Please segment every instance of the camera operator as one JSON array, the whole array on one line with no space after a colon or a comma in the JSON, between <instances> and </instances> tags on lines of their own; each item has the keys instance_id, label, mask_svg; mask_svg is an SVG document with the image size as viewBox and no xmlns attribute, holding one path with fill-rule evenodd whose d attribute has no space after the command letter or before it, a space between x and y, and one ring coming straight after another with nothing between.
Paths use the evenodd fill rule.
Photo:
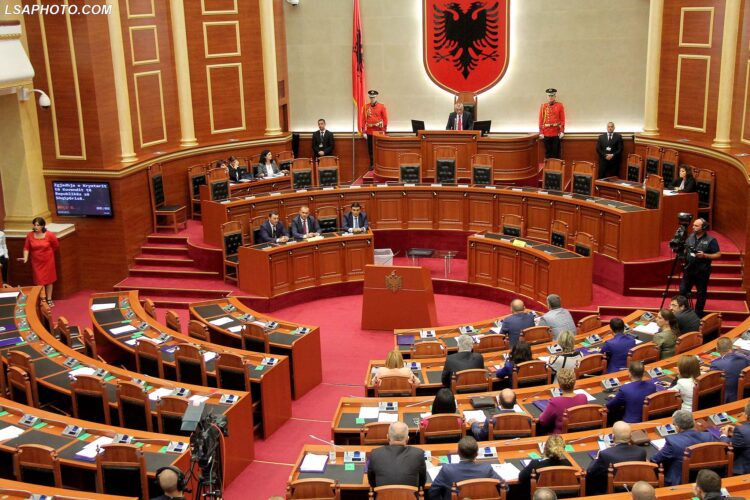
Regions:
<instances>
[{"instance_id":1,"label":"camera operator","mask_svg":"<svg viewBox=\"0 0 750 500\"><path fill-rule=\"evenodd\" d=\"M696 291L696 298L695 311L699 317L703 317L708 284L711 272L711 261L721 257L719 245L716 239L707 233L708 223L704 219L698 218L692 224L693 232L687 237L685 248L685 266L680 287L680 295L687 296L695 285Z\"/></svg>"}]
</instances>

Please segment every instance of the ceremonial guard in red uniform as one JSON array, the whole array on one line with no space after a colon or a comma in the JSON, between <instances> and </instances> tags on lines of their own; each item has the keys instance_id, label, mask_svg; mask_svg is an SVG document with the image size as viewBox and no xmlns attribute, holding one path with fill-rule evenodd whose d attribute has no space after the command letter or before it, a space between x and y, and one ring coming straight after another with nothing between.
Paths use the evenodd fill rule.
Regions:
<instances>
[{"instance_id":1,"label":"ceremonial guard in red uniform","mask_svg":"<svg viewBox=\"0 0 750 500\"><path fill-rule=\"evenodd\" d=\"M367 140L370 165L370 170L374 169L373 148L373 138L372 133L376 131L386 132L388 120L386 107L381 103L376 102L379 94L377 90L369 90L368 95L371 103L365 105L363 110L366 127L365 131Z\"/></svg>"},{"instance_id":2,"label":"ceremonial guard in red uniform","mask_svg":"<svg viewBox=\"0 0 750 500\"><path fill-rule=\"evenodd\" d=\"M539 114L539 137L544 141L545 149L545 158L560 158L560 140L564 137L565 121L565 113L563 104L556 101L556 94L557 90L549 87L546 91L549 102L542 104Z\"/></svg>"}]
</instances>

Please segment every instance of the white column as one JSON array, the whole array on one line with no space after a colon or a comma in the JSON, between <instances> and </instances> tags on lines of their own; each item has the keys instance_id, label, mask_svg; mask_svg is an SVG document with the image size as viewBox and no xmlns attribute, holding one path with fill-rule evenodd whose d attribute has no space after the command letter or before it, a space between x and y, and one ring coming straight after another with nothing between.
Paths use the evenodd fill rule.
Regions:
<instances>
[{"instance_id":1,"label":"white column","mask_svg":"<svg viewBox=\"0 0 750 500\"><path fill-rule=\"evenodd\" d=\"M127 83L127 77L120 18L119 1L115 0L108 0L107 4L111 7L111 13L107 17L110 39L117 113L120 140L121 144L121 162L126 163L135 161L137 158L134 151L129 94Z\"/></svg>"},{"instance_id":2,"label":"white column","mask_svg":"<svg viewBox=\"0 0 750 500\"><path fill-rule=\"evenodd\" d=\"M730 136L732 107L734 83L736 50L739 26L741 4L741 0L726 0L725 6L719 86L717 112L716 135L712 147L719 148L727 148L731 146Z\"/></svg>"},{"instance_id":3,"label":"white column","mask_svg":"<svg viewBox=\"0 0 750 500\"><path fill-rule=\"evenodd\" d=\"M188 51L183 0L170 0L170 4L176 75L181 134L180 144L184 147L195 146L197 142L195 131L193 114Z\"/></svg>"},{"instance_id":4,"label":"white column","mask_svg":"<svg viewBox=\"0 0 750 500\"><path fill-rule=\"evenodd\" d=\"M662 31L664 0L651 0L650 5L646 62L645 102L644 125L643 135L658 135L658 116L659 94L659 85L661 56Z\"/></svg>"},{"instance_id":5,"label":"white column","mask_svg":"<svg viewBox=\"0 0 750 500\"><path fill-rule=\"evenodd\" d=\"M260 20L265 97L266 125L265 135L281 135L279 116L278 87L274 19L273 6L273 0L259 0L260 12Z\"/></svg>"}]
</instances>

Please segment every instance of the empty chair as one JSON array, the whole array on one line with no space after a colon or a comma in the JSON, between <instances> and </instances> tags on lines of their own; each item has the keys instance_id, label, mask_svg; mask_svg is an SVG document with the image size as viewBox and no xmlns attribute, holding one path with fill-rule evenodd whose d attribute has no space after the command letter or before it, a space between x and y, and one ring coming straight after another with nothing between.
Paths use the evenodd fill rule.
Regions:
<instances>
[{"instance_id":1,"label":"empty chair","mask_svg":"<svg viewBox=\"0 0 750 500\"><path fill-rule=\"evenodd\" d=\"M311 478L307 479L300 479L287 483L287 500L305 499L326 500L339 500L341 496L338 481L322 478Z\"/></svg>"},{"instance_id":2,"label":"empty chair","mask_svg":"<svg viewBox=\"0 0 750 500\"><path fill-rule=\"evenodd\" d=\"M84 350L84 345L80 338L80 328L77 326L70 326L67 319L63 316L59 316L55 330L55 333L59 335L60 340L69 347L75 350Z\"/></svg>"},{"instance_id":3,"label":"empty chair","mask_svg":"<svg viewBox=\"0 0 750 500\"><path fill-rule=\"evenodd\" d=\"M402 153L398 155L399 175L399 183L408 183L415 184L421 182L421 155L416 153Z\"/></svg>"},{"instance_id":4,"label":"empty chair","mask_svg":"<svg viewBox=\"0 0 750 500\"><path fill-rule=\"evenodd\" d=\"M31 406L40 407L39 395L35 368L30 356L26 353L21 351L13 350L7 353L6 357L9 368L16 367L20 369L21 373L16 375L25 374L25 377L28 381L31 390L32 398L28 404ZM8 385L12 396L14 393L14 383L17 390L16 393L19 397L25 397L25 384L23 384L24 377L14 377L12 381L9 369L8 378Z\"/></svg>"},{"instance_id":5,"label":"empty chair","mask_svg":"<svg viewBox=\"0 0 750 500\"><path fill-rule=\"evenodd\" d=\"M551 342L553 340L551 330L549 326L535 326L523 329L519 338L519 342L525 342L532 345Z\"/></svg>"},{"instance_id":6,"label":"empty chair","mask_svg":"<svg viewBox=\"0 0 750 500\"><path fill-rule=\"evenodd\" d=\"M743 399L750 396L750 365L741 371L738 380L737 399Z\"/></svg>"},{"instance_id":7,"label":"empty chair","mask_svg":"<svg viewBox=\"0 0 750 500\"><path fill-rule=\"evenodd\" d=\"M552 373L551 369L546 362L538 360L533 360L526 362L520 363L514 366L512 377L512 387L515 388L551 384Z\"/></svg>"},{"instance_id":8,"label":"empty chair","mask_svg":"<svg viewBox=\"0 0 750 500\"><path fill-rule=\"evenodd\" d=\"M147 167L149 178L149 188L151 199L153 218L153 226L155 231L162 229L171 229L175 232L187 226L187 214L186 207L180 205L167 203L166 198L161 164L156 163Z\"/></svg>"},{"instance_id":9,"label":"empty chair","mask_svg":"<svg viewBox=\"0 0 750 500\"><path fill-rule=\"evenodd\" d=\"M676 150L670 149L664 149L662 155L661 169L662 171L661 175L664 181L665 187L670 187L674 185L678 170L677 167L679 160L679 154Z\"/></svg>"},{"instance_id":10,"label":"empty chair","mask_svg":"<svg viewBox=\"0 0 750 500\"><path fill-rule=\"evenodd\" d=\"M549 243L556 246L563 248L567 248L568 236L568 225L566 222L559 220L553 220L551 224L550 232L550 236Z\"/></svg>"},{"instance_id":11,"label":"empty chair","mask_svg":"<svg viewBox=\"0 0 750 500\"><path fill-rule=\"evenodd\" d=\"M291 161L291 167L292 189L305 189L313 186L313 164L311 159L307 158L298 158Z\"/></svg>"},{"instance_id":12,"label":"empty chair","mask_svg":"<svg viewBox=\"0 0 750 500\"><path fill-rule=\"evenodd\" d=\"M676 340L675 350L675 354L680 354L691 350L703 345L703 335L699 332L688 332L684 334L679 336Z\"/></svg>"},{"instance_id":13,"label":"empty chair","mask_svg":"<svg viewBox=\"0 0 750 500\"><path fill-rule=\"evenodd\" d=\"M651 462L646 462L633 461L629 462L622 462L609 465L607 492L609 494L622 491L632 490L632 486L639 481L645 481L655 488L664 487L664 472L662 466Z\"/></svg>"},{"instance_id":14,"label":"empty chair","mask_svg":"<svg viewBox=\"0 0 750 500\"><path fill-rule=\"evenodd\" d=\"M455 394L462 393L492 391L492 378L486 369L468 369L452 373L451 386L451 391Z\"/></svg>"},{"instance_id":15,"label":"empty chair","mask_svg":"<svg viewBox=\"0 0 750 500\"><path fill-rule=\"evenodd\" d=\"M60 488L63 487L61 472L57 451L51 447L35 444L23 444L18 446L13 457L13 462L14 472L16 480L40 485Z\"/></svg>"},{"instance_id":16,"label":"empty chair","mask_svg":"<svg viewBox=\"0 0 750 500\"><path fill-rule=\"evenodd\" d=\"M71 382L71 390L73 414L76 418L111 425L111 420L109 406L108 395L105 383L101 378L91 375L78 375Z\"/></svg>"},{"instance_id":17,"label":"empty chair","mask_svg":"<svg viewBox=\"0 0 750 500\"><path fill-rule=\"evenodd\" d=\"M543 189L546 190L561 191L565 190L566 184L564 177L565 166L565 162L562 160L554 158L547 158L544 160L543 175Z\"/></svg>"},{"instance_id":18,"label":"empty chair","mask_svg":"<svg viewBox=\"0 0 750 500\"><path fill-rule=\"evenodd\" d=\"M577 324L577 329L579 334L586 333L597 329L601 327L602 325L600 317L598 314L594 314L583 317L579 320Z\"/></svg>"},{"instance_id":19,"label":"empty chair","mask_svg":"<svg viewBox=\"0 0 750 500\"><path fill-rule=\"evenodd\" d=\"M578 362L578 366L575 368L576 378L580 379L585 376L601 375L605 373L607 368L607 359L605 355L600 353L595 353L582 357Z\"/></svg>"},{"instance_id":20,"label":"empty chair","mask_svg":"<svg viewBox=\"0 0 750 500\"><path fill-rule=\"evenodd\" d=\"M134 348L134 352L136 364L136 372L160 378L164 378L164 372L162 352L158 346L152 342L145 340L137 340Z\"/></svg>"},{"instance_id":21,"label":"empty chair","mask_svg":"<svg viewBox=\"0 0 750 500\"><path fill-rule=\"evenodd\" d=\"M698 376L695 380L693 403L693 410L697 410L709 408L723 404L726 381L726 377L724 371L709 371Z\"/></svg>"},{"instance_id":22,"label":"empty chair","mask_svg":"<svg viewBox=\"0 0 750 500\"><path fill-rule=\"evenodd\" d=\"M391 423L385 422L371 422L360 428L360 440L359 444L364 445L385 445L389 443L388 431Z\"/></svg>"},{"instance_id":23,"label":"empty chair","mask_svg":"<svg viewBox=\"0 0 750 500\"><path fill-rule=\"evenodd\" d=\"M165 314L165 322L167 327L177 332L182 332L181 323L180 319L177 313L168 310Z\"/></svg>"},{"instance_id":24,"label":"empty chair","mask_svg":"<svg viewBox=\"0 0 750 500\"><path fill-rule=\"evenodd\" d=\"M259 325L251 323L247 323L243 325L241 332L241 346L243 350L248 350L258 352L270 353L270 345L269 332L266 331L265 328Z\"/></svg>"},{"instance_id":25,"label":"empty chair","mask_svg":"<svg viewBox=\"0 0 750 500\"><path fill-rule=\"evenodd\" d=\"M526 235L524 217L514 214L504 214L501 218L501 232L505 235L515 237L525 237Z\"/></svg>"},{"instance_id":26,"label":"empty chair","mask_svg":"<svg viewBox=\"0 0 750 500\"><path fill-rule=\"evenodd\" d=\"M592 196L594 188L594 172L595 172L593 163L586 161L574 161L572 165L572 193L588 196Z\"/></svg>"},{"instance_id":27,"label":"empty chair","mask_svg":"<svg viewBox=\"0 0 750 500\"><path fill-rule=\"evenodd\" d=\"M648 175L657 175L661 176L661 162L662 150L660 147L651 145L646 145L645 162L645 173Z\"/></svg>"},{"instance_id":28,"label":"empty chair","mask_svg":"<svg viewBox=\"0 0 750 500\"><path fill-rule=\"evenodd\" d=\"M644 401L642 417L643 421L653 420L670 416L677 410L681 409L682 403L682 399L678 391L671 390L667 391L661 391L653 393L647 396Z\"/></svg>"},{"instance_id":29,"label":"empty chair","mask_svg":"<svg viewBox=\"0 0 750 500\"><path fill-rule=\"evenodd\" d=\"M482 336L478 344L474 347L473 352L483 353L486 352L492 352L509 349L509 344L507 336L496 334L488 334Z\"/></svg>"},{"instance_id":30,"label":"empty chair","mask_svg":"<svg viewBox=\"0 0 750 500\"><path fill-rule=\"evenodd\" d=\"M704 342L706 342L715 339L720 333L722 321L721 312L707 314L700 320L700 331L703 336Z\"/></svg>"},{"instance_id":31,"label":"empty chair","mask_svg":"<svg viewBox=\"0 0 750 500\"><path fill-rule=\"evenodd\" d=\"M95 338L92 329L88 327L84 327L82 335L82 339L84 344L84 349L87 356L91 358L102 360L98 355Z\"/></svg>"},{"instance_id":32,"label":"empty chair","mask_svg":"<svg viewBox=\"0 0 750 500\"><path fill-rule=\"evenodd\" d=\"M143 498L149 498L145 461L142 451L134 445L124 444L108 444L101 447L102 451L96 455L97 477L97 493Z\"/></svg>"},{"instance_id":33,"label":"empty chair","mask_svg":"<svg viewBox=\"0 0 750 500\"><path fill-rule=\"evenodd\" d=\"M487 154L473 154L470 160L472 179L472 184L477 185L492 185L494 182L494 175L493 171L494 167L494 156Z\"/></svg>"},{"instance_id":34,"label":"empty chair","mask_svg":"<svg viewBox=\"0 0 750 500\"><path fill-rule=\"evenodd\" d=\"M26 371L19 367L13 366L9 366L7 374L7 380L9 395L10 399L16 402L24 404L33 407L38 407L38 402L33 393L29 375Z\"/></svg>"},{"instance_id":35,"label":"empty chair","mask_svg":"<svg viewBox=\"0 0 750 500\"><path fill-rule=\"evenodd\" d=\"M192 338L200 340L204 342L210 342L210 338L209 331L207 325L200 321L196 320L190 320L188 324L188 335Z\"/></svg>"},{"instance_id":36,"label":"empty chair","mask_svg":"<svg viewBox=\"0 0 750 500\"><path fill-rule=\"evenodd\" d=\"M574 251L578 254L587 257L592 256L597 247L597 243L595 238L591 235L587 233L581 231L577 231L574 238Z\"/></svg>"},{"instance_id":37,"label":"empty chair","mask_svg":"<svg viewBox=\"0 0 750 500\"><path fill-rule=\"evenodd\" d=\"M411 345L410 356L413 359L436 357L446 357L446 348L444 343L439 340L434 341L417 342Z\"/></svg>"},{"instance_id":38,"label":"empty chair","mask_svg":"<svg viewBox=\"0 0 750 500\"><path fill-rule=\"evenodd\" d=\"M435 414L425 418L420 422L419 431L420 444L425 444L439 442L458 442L465 434L466 430L463 419L460 414Z\"/></svg>"},{"instance_id":39,"label":"empty chair","mask_svg":"<svg viewBox=\"0 0 750 500\"><path fill-rule=\"evenodd\" d=\"M316 217L321 229L321 233L337 232L339 228L339 209L335 206L320 207L316 211Z\"/></svg>"},{"instance_id":40,"label":"empty chair","mask_svg":"<svg viewBox=\"0 0 750 500\"><path fill-rule=\"evenodd\" d=\"M147 298L142 300L142 305L144 309L144 311L152 318L157 320L156 309L154 302L151 299Z\"/></svg>"},{"instance_id":41,"label":"empty chair","mask_svg":"<svg viewBox=\"0 0 750 500\"><path fill-rule=\"evenodd\" d=\"M159 433L175 435L189 435L190 433L185 431L181 431L182 417L188 407L189 402L186 398L177 396L163 396L158 400L156 405L157 411L157 429Z\"/></svg>"},{"instance_id":42,"label":"empty chair","mask_svg":"<svg viewBox=\"0 0 750 500\"><path fill-rule=\"evenodd\" d=\"M147 393L141 385L136 383L124 380L118 380L116 392L119 421L119 426L123 427L151 432L153 429L150 406L150 401Z\"/></svg>"},{"instance_id":43,"label":"empty chair","mask_svg":"<svg viewBox=\"0 0 750 500\"><path fill-rule=\"evenodd\" d=\"M317 185L320 187L338 187L340 182L339 173L339 158L335 156L324 156L318 158L316 170L317 174Z\"/></svg>"},{"instance_id":44,"label":"empty chair","mask_svg":"<svg viewBox=\"0 0 750 500\"><path fill-rule=\"evenodd\" d=\"M277 164L280 171L284 171L288 172L291 168L291 163L294 158L294 151L285 150L287 151L282 151L275 154L275 159Z\"/></svg>"},{"instance_id":45,"label":"empty chair","mask_svg":"<svg viewBox=\"0 0 750 500\"><path fill-rule=\"evenodd\" d=\"M374 388L375 397L384 397L415 396L416 392L416 386L412 384L409 377L398 375L390 375L386 376L380 377Z\"/></svg>"},{"instance_id":46,"label":"empty chair","mask_svg":"<svg viewBox=\"0 0 750 500\"><path fill-rule=\"evenodd\" d=\"M177 380L181 382L195 385L208 386L207 382L206 363L203 354L199 348L191 344L181 343L176 346L174 354Z\"/></svg>"},{"instance_id":47,"label":"empty chair","mask_svg":"<svg viewBox=\"0 0 750 500\"><path fill-rule=\"evenodd\" d=\"M698 216L708 221L710 227L713 223L712 217L713 213L714 196L716 177L715 172L709 170L694 168L693 172L696 182L696 191L698 194Z\"/></svg>"},{"instance_id":48,"label":"empty chair","mask_svg":"<svg viewBox=\"0 0 750 500\"><path fill-rule=\"evenodd\" d=\"M238 252L240 247L243 246L243 239L242 226L239 221L230 221L221 225L222 239L222 249L224 280L238 283Z\"/></svg>"},{"instance_id":49,"label":"empty chair","mask_svg":"<svg viewBox=\"0 0 750 500\"><path fill-rule=\"evenodd\" d=\"M247 362L239 355L225 352L220 354L215 362L215 369L218 387L224 389L243 391L250 392L251 388L250 380L248 375Z\"/></svg>"},{"instance_id":50,"label":"empty chair","mask_svg":"<svg viewBox=\"0 0 750 500\"><path fill-rule=\"evenodd\" d=\"M563 414L562 432L565 433L600 428L606 428L607 422L607 411L606 407L595 404L586 404L572 407L565 410Z\"/></svg>"},{"instance_id":51,"label":"empty chair","mask_svg":"<svg viewBox=\"0 0 750 500\"><path fill-rule=\"evenodd\" d=\"M188 167L188 185L190 196L190 206L191 218L196 219L201 219L200 186L207 184L207 178L206 176L208 168L206 164L200 164Z\"/></svg>"},{"instance_id":52,"label":"empty chair","mask_svg":"<svg viewBox=\"0 0 750 500\"><path fill-rule=\"evenodd\" d=\"M715 471L722 477L731 477L733 474L733 452L731 444L724 442L708 442L706 443L700 443L689 446L685 449L682 470L682 483L694 482L698 471L702 469L710 469Z\"/></svg>"},{"instance_id":53,"label":"empty chair","mask_svg":"<svg viewBox=\"0 0 750 500\"><path fill-rule=\"evenodd\" d=\"M645 188L645 200L644 204L645 208L655 210L660 208L662 199L664 186L661 177L653 174L647 176Z\"/></svg>"},{"instance_id":54,"label":"empty chair","mask_svg":"<svg viewBox=\"0 0 750 500\"><path fill-rule=\"evenodd\" d=\"M435 159L435 181L439 183L452 184L456 182L456 168L457 148L454 146L438 146L433 149L433 156Z\"/></svg>"}]
</instances>

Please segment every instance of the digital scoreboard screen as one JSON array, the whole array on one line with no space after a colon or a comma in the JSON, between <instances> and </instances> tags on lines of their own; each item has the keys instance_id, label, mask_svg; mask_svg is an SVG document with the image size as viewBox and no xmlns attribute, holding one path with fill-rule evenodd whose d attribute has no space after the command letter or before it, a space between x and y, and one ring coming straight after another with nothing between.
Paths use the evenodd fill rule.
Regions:
<instances>
[{"instance_id":1,"label":"digital scoreboard screen","mask_svg":"<svg viewBox=\"0 0 750 500\"><path fill-rule=\"evenodd\" d=\"M113 217L109 182L63 181L53 181L52 185L53 189L57 215L62 216L89 217Z\"/></svg>"}]
</instances>

